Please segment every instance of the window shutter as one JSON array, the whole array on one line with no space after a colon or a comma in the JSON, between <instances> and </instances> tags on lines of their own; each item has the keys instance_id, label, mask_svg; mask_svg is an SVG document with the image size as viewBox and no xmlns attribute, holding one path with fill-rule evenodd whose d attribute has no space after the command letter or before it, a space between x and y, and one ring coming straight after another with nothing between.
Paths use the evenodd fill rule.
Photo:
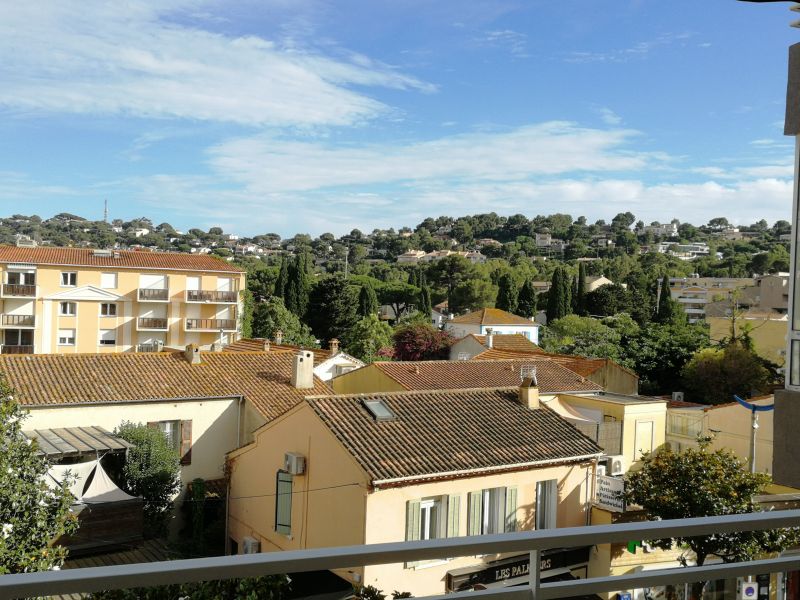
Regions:
<instances>
[{"instance_id":1,"label":"window shutter","mask_svg":"<svg viewBox=\"0 0 800 600\"><path fill-rule=\"evenodd\" d=\"M192 431L192 420L182 420L180 424L181 430L180 457L180 465L191 465Z\"/></svg>"},{"instance_id":2,"label":"window shutter","mask_svg":"<svg viewBox=\"0 0 800 600\"><path fill-rule=\"evenodd\" d=\"M461 495L451 495L448 497L447 526L446 537L450 538L459 536L460 515Z\"/></svg>"},{"instance_id":3,"label":"window shutter","mask_svg":"<svg viewBox=\"0 0 800 600\"><path fill-rule=\"evenodd\" d=\"M470 492L468 499L468 535L481 535L481 515L482 491L477 491L475 492Z\"/></svg>"},{"instance_id":4,"label":"window shutter","mask_svg":"<svg viewBox=\"0 0 800 600\"><path fill-rule=\"evenodd\" d=\"M411 541L420 540L420 500L407 501L406 530L406 540Z\"/></svg>"},{"instance_id":5,"label":"window shutter","mask_svg":"<svg viewBox=\"0 0 800 600\"><path fill-rule=\"evenodd\" d=\"M517 520L516 516L517 510L517 487L509 487L506 491L505 522L505 532L513 532L517 530Z\"/></svg>"}]
</instances>

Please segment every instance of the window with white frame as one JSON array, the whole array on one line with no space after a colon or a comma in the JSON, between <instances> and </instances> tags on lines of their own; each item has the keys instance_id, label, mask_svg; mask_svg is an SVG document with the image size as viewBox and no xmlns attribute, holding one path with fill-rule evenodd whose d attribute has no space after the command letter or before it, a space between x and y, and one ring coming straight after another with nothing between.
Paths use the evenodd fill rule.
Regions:
<instances>
[{"instance_id":1,"label":"window with white frame","mask_svg":"<svg viewBox=\"0 0 800 600\"><path fill-rule=\"evenodd\" d=\"M180 449L181 439L181 420L170 420L168 421L159 421L157 425L159 429L165 436L171 448L177 451Z\"/></svg>"},{"instance_id":2,"label":"window with white frame","mask_svg":"<svg viewBox=\"0 0 800 600\"><path fill-rule=\"evenodd\" d=\"M101 316L108 317L113 317L117 316L117 303L101 303L100 308L100 312Z\"/></svg>"},{"instance_id":3,"label":"window with white frame","mask_svg":"<svg viewBox=\"0 0 800 600\"><path fill-rule=\"evenodd\" d=\"M101 329L99 335L99 345L116 345L116 329Z\"/></svg>"},{"instance_id":4,"label":"window with white frame","mask_svg":"<svg viewBox=\"0 0 800 600\"><path fill-rule=\"evenodd\" d=\"M75 346L75 329L58 329L58 346Z\"/></svg>"},{"instance_id":5,"label":"window with white frame","mask_svg":"<svg viewBox=\"0 0 800 600\"><path fill-rule=\"evenodd\" d=\"M292 492L293 475L284 471L278 471L276 479L276 510L275 531L282 534L291 535Z\"/></svg>"},{"instance_id":6,"label":"window with white frame","mask_svg":"<svg viewBox=\"0 0 800 600\"><path fill-rule=\"evenodd\" d=\"M557 510L558 500L558 483L556 479L541 481L536 483L535 522L535 529L547 529L556 527Z\"/></svg>"},{"instance_id":7,"label":"window with white frame","mask_svg":"<svg viewBox=\"0 0 800 600\"><path fill-rule=\"evenodd\" d=\"M74 302L59 302L59 314L63 316L75 316L77 311L77 304Z\"/></svg>"},{"instance_id":8,"label":"window with white frame","mask_svg":"<svg viewBox=\"0 0 800 600\"><path fill-rule=\"evenodd\" d=\"M406 540L424 540L460 536L461 494L430 497L408 501L406 505ZM415 561L405 563L406 568L412 568L431 561Z\"/></svg>"},{"instance_id":9,"label":"window with white frame","mask_svg":"<svg viewBox=\"0 0 800 600\"><path fill-rule=\"evenodd\" d=\"M61 286L66 287L75 287L77 284L77 272L61 272Z\"/></svg>"},{"instance_id":10,"label":"window with white frame","mask_svg":"<svg viewBox=\"0 0 800 600\"><path fill-rule=\"evenodd\" d=\"M101 280L100 287L104 289L117 289L117 273L101 273Z\"/></svg>"},{"instance_id":11,"label":"window with white frame","mask_svg":"<svg viewBox=\"0 0 800 600\"><path fill-rule=\"evenodd\" d=\"M513 487L496 487L469 493L469 500L468 535L490 534L515 531L517 527L516 515L517 511L517 489Z\"/></svg>"}]
</instances>

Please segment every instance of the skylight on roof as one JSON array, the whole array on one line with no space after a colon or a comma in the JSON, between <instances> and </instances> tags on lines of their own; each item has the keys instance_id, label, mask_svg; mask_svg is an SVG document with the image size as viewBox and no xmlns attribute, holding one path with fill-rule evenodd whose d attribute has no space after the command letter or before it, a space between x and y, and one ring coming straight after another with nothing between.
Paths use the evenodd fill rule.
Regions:
<instances>
[{"instance_id":1,"label":"skylight on roof","mask_svg":"<svg viewBox=\"0 0 800 600\"><path fill-rule=\"evenodd\" d=\"M376 421L388 421L395 420L396 416L388 407L383 400L377 399L372 400L364 400L363 404L372 415Z\"/></svg>"}]
</instances>

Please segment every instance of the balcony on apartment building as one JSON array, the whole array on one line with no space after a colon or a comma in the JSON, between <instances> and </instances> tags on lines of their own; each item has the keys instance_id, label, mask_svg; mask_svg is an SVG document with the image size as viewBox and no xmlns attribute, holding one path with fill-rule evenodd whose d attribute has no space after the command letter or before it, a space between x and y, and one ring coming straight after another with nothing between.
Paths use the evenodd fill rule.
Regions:
<instances>
[{"instance_id":1,"label":"balcony on apartment building","mask_svg":"<svg viewBox=\"0 0 800 600\"><path fill-rule=\"evenodd\" d=\"M365 545L251 554L3 575L0 579L0 598L53 596L153 585L178 584L206 580L239 578L338 569L351 569L365 566L414 562L426 560L443 561L462 556L493 556L510 553L527 555L529 560L519 566L517 573L477 588L481 600L551 600L580 597L585 598L608 592L753 576L760 574L793 572L800 569L800 556L791 553L744 562L706 564L699 567L676 567L631 572L612 576L608 574L578 579L541 581L541 573L550 567L542 553L557 548L596 547L608 543L626 544L633 540L663 539L745 531L766 530L800 526L800 510L777 510L759 513L549 529L499 534ZM447 596L454 600L476 598L476 591L458 591ZM435 597L441 598L445 586L443 581L441 591L434 590Z\"/></svg>"},{"instance_id":2,"label":"balcony on apartment building","mask_svg":"<svg viewBox=\"0 0 800 600\"><path fill-rule=\"evenodd\" d=\"M238 300L238 295L236 291L220 290L210 291L212 290L186 290L185 298L187 303L201 303L224 304L236 304Z\"/></svg>"},{"instance_id":3,"label":"balcony on apartment building","mask_svg":"<svg viewBox=\"0 0 800 600\"><path fill-rule=\"evenodd\" d=\"M235 332L236 330L237 323L236 319L211 319L189 318L185 320L185 330L188 331L211 332L217 332L221 330L227 332Z\"/></svg>"},{"instance_id":4,"label":"balcony on apartment building","mask_svg":"<svg viewBox=\"0 0 800 600\"><path fill-rule=\"evenodd\" d=\"M166 331L168 328L168 318L152 317L139 317L137 320L137 331Z\"/></svg>"},{"instance_id":5,"label":"balcony on apartment building","mask_svg":"<svg viewBox=\"0 0 800 600\"><path fill-rule=\"evenodd\" d=\"M34 345L3 344L0 348L0 354L34 354Z\"/></svg>"},{"instance_id":6,"label":"balcony on apartment building","mask_svg":"<svg viewBox=\"0 0 800 600\"><path fill-rule=\"evenodd\" d=\"M7 314L0 314L0 327L5 328L22 328L31 329L35 328L35 315L29 315Z\"/></svg>"},{"instance_id":7,"label":"balcony on apartment building","mask_svg":"<svg viewBox=\"0 0 800 600\"><path fill-rule=\"evenodd\" d=\"M35 298L37 293L37 286L33 284L6 283L2 285L1 292L2 297L11 298Z\"/></svg>"},{"instance_id":8,"label":"balcony on apartment building","mask_svg":"<svg viewBox=\"0 0 800 600\"><path fill-rule=\"evenodd\" d=\"M163 288L138 288L138 302L169 302L170 298L169 289Z\"/></svg>"},{"instance_id":9,"label":"balcony on apartment building","mask_svg":"<svg viewBox=\"0 0 800 600\"><path fill-rule=\"evenodd\" d=\"M160 352L164 350L164 344L161 342L151 342L149 343L145 343L137 344L136 348L136 352Z\"/></svg>"}]
</instances>

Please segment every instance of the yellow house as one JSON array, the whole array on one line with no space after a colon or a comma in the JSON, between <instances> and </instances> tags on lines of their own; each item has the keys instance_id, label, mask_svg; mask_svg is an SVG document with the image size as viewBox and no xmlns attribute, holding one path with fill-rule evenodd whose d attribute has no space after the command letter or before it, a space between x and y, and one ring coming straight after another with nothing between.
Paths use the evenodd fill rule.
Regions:
<instances>
[{"instance_id":1,"label":"yellow house","mask_svg":"<svg viewBox=\"0 0 800 600\"><path fill-rule=\"evenodd\" d=\"M158 350L164 347L181 348L190 343L203 347L233 342L238 338L240 307L239 291L245 288L244 273L226 262L207 255L46 247L21 247L1 246L0 251L0 342L3 354L118 352Z\"/></svg>"},{"instance_id":2,"label":"yellow house","mask_svg":"<svg viewBox=\"0 0 800 600\"><path fill-rule=\"evenodd\" d=\"M528 379L522 386L496 389L447 390L312 397L257 430L253 443L230 453L229 535L232 552L245 553L463 536L550 527L578 526L588 524L593 470L600 448L539 401L539 391ZM528 554L521 556L489 556L371 566L336 572L349 582L424 595L511 584L529 567ZM549 553L542 577L587 576L590 548L570 548Z\"/></svg>"},{"instance_id":3,"label":"yellow house","mask_svg":"<svg viewBox=\"0 0 800 600\"><path fill-rule=\"evenodd\" d=\"M737 318L737 328L741 331L743 326L747 326L749 330L749 336L753 342L755 352L760 356L776 364L780 367L784 367L787 344L787 337L789 325L787 316L776 313L761 313L753 311L747 311ZM711 339L716 341L730 336L730 330L731 322L729 317L706 317L710 329L709 333Z\"/></svg>"},{"instance_id":4,"label":"yellow house","mask_svg":"<svg viewBox=\"0 0 800 600\"><path fill-rule=\"evenodd\" d=\"M674 401L669 403L667 427L667 442L675 452L688 447L697 447L697 436L710 436L712 440L712 448L728 448L743 462L749 465L749 460L753 427L751 411L736 402L717 405L705 405ZM773 473L773 411L758 411L757 418L755 464L757 472ZM769 406L774 404L774 397L770 395L748 400L751 403L760 406Z\"/></svg>"}]
</instances>

